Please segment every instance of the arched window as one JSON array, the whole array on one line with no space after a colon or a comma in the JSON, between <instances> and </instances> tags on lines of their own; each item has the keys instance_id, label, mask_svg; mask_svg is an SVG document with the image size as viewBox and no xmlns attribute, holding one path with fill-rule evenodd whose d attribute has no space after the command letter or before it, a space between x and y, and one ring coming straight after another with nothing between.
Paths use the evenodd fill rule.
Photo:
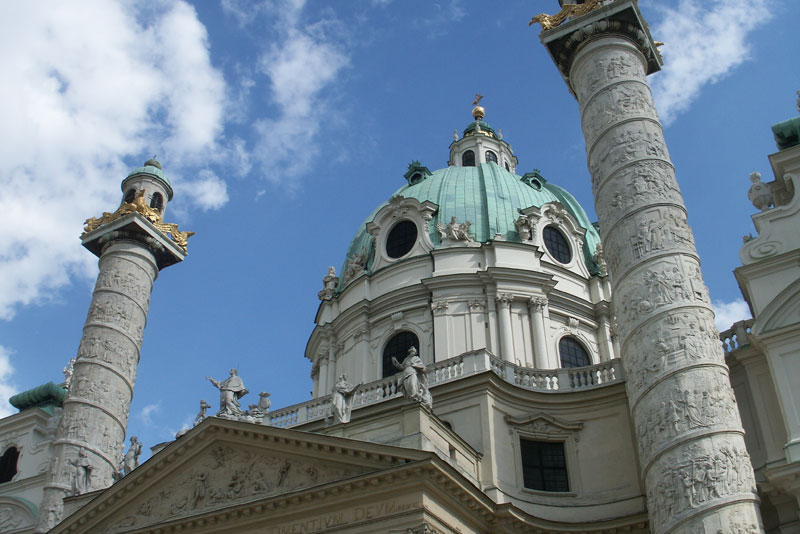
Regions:
<instances>
[{"instance_id":1,"label":"arched window","mask_svg":"<svg viewBox=\"0 0 800 534\"><path fill-rule=\"evenodd\" d=\"M462 156L462 166L467 167L469 166L474 167L475 165L475 153L471 150L467 150L469 151L464 152Z\"/></svg>"},{"instance_id":2,"label":"arched window","mask_svg":"<svg viewBox=\"0 0 800 534\"><path fill-rule=\"evenodd\" d=\"M510 166L509 166L508 162L505 162L505 169L509 172L511 172Z\"/></svg>"},{"instance_id":3,"label":"arched window","mask_svg":"<svg viewBox=\"0 0 800 534\"><path fill-rule=\"evenodd\" d=\"M390 258L395 259L401 258L410 252L413 248L416 242L418 234L417 227L414 222L407 220L403 220L396 224L390 231L387 237L386 244L386 253Z\"/></svg>"},{"instance_id":4,"label":"arched window","mask_svg":"<svg viewBox=\"0 0 800 534\"><path fill-rule=\"evenodd\" d=\"M571 250L566 239L558 229L551 225L544 228L543 233L543 240L548 251L555 259L561 263L566 264L571 261Z\"/></svg>"},{"instance_id":5,"label":"arched window","mask_svg":"<svg viewBox=\"0 0 800 534\"><path fill-rule=\"evenodd\" d=\"M498 161L497 156L493 151L489 150L487 150L485 154L486 163L493 162L497 163Z\"/></svg>"},{"instance_id":6,"label":"arched window","mask_svg":"<svg viewBox=\"0 0 800 534\"><path fill-rule=\"evenodd\" d=\"M583 367L591 365L591 360L587 352L577 339L568 336L562 338L559 342L559 353L562 368L566 368Z\"/></svg>"},{"instance_id":7,"label":"arched window","mask_svg":"<svg viewBox=\"0 0 800 534\"><path fill-rule=\"evenodd\" d=\"M403 331L392 337L387 343L383 351L382 366L382 377L385 378L401 371L393 365L392 358L396 358L398 362L402 362L407 355L410 347L414 346L419 353L419 342L418 338L414 333L407 331Z\"/></svg>"},{"instance_id":8,"label":"arched window","mask_svg":"<svg viewBox=\"0 0 800 534\"><path fill-rule=\"evenodd\" d=\"M124 202L126 202L130 203L134 201L136 194L136 188L132 188L125 192L124 198Z\"/></svg>"},{"instance_id":9,"label":"arched window","mask_svg":"<svg viewBox=\"0 0 800 534\"><path fill-rule=\"evenodd\" d=\"M163 197L160 192L155 192L152 196L150 204L150 207L156 209L161 210L163 207Z\"/></svg>"},{"instance_id":10,"label":"arched window","mask_svg":"<svg viewBox=\"0 0 800 534\"><path fill-rule=\"evenodd\" d=\"M17 472L17 463L19 455L19 450L15 447L9 447L0 458L0 483L11 481Z\"/></svg>"}]
</instances>

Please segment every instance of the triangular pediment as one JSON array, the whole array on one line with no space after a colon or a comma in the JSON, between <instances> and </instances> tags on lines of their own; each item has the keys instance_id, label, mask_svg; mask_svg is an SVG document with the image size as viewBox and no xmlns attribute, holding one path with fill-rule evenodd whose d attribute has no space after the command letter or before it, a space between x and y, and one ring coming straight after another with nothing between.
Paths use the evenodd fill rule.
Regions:
<instances>
[{"instance_id":1,"label":"triangular pediment","mask_svg":"<svg viewBox=\"0 0 800 534\"><path fill-rule=\"evenodd\" d=\"M241 503L265 499L343 480L427 458L428 453L321 435L214 418L210 418L171 444L59 525L53 532L70 532L68 524L80 522L81 516L92 517L93 530L110 534L126 532L186 517L198 515Z\"/></svg>"}]
</instances>

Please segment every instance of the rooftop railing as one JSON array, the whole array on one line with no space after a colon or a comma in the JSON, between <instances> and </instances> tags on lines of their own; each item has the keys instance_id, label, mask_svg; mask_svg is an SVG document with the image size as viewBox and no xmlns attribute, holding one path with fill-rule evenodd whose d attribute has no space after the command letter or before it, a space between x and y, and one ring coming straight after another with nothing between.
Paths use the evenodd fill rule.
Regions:
<instances>
[{"instance_id":1,"label":"rooftop railing","mask_svg":"<svg viewBox=\"0 0 800 534\"><path fill-rule=\"evenodd\" d=\"M752 318L747 320L739 321L733 324L731 328L725 331L720 333L720 338L725 354L732 352L749 344L747 333L750 333L754 320Z\"/></svg>"},{"instance_id":2,"label":"rooftop railing","mask_svg":"<svg viewBox=\"0 0 800 534\"><path fill-rule=\"evenodd\" d=\"M620 360L616 359L585 367L542 370L523 367L504 361L485 350L478 350L427 365L426 376L429 387L435 386L480 373L491 371L506 382L528 390L549 393L561 393L588 390L623 382L624 374ZM268 414L268 425L277 427L288 428L314 421L333 417L329 394L306 402L279 409ZM353 410L402 396L402 372L389 377L362 385L355 394Z\"/></svg>"}]
</instances>

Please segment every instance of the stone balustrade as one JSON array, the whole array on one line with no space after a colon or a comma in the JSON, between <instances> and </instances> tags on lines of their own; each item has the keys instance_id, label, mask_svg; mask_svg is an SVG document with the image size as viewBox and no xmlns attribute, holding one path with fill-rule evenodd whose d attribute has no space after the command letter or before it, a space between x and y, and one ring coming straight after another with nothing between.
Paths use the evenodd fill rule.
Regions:
<instances>
[{"instance_id":1,"label":"stone balustrade","mask_svg":"<svg viewBox=\"0 0 800 534\"><path fill-rule=\"evenodd\" d=\"M623 382L624 375L620 359L616 359L585 367L544 370L522 367L503 360L482 349L428 365L426 376L430 387L484 372L492 372L508 383L528 390L549 393L561 393L586 390ZM332 418L330 394L309 401L273 411L268 414L268 425L289 428L313 421ZM402 396L402 372L392 376L362 385L355 394L353 410Z\"/></svg>"},{"instance_id":2,"label":"stone balustrade","mask_svg":"<svg viewBox=\"0 0 800 534\"><path fill-rule=\"evenodd\" d=\"M749 344L748 338L747 334L751 331L754 319L739 321L733 324L731 328L725 331L720 333L720 338L724 352L727 354L745 346Z\"/></svg>"}]
</instances>

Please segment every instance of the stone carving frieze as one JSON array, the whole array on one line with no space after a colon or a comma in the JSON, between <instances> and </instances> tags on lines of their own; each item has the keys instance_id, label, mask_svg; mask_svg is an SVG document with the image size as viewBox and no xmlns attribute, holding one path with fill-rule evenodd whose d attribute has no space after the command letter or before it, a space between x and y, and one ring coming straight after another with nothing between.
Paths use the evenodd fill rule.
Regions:
<instances>
[{"instance_id":1,"label":"stone carving frieze","mask_svg":"<svg viewBox=\"0 0 800 534\"><path fill-rule=\"evenodd\" d=\"M641 208L654 204L672 203L681 204L682 200L681 194L674 176L674 170L670 164L662 161L654 160L649 160L637 163L622 170L603 183L602 187L597 191L598 199L597 207L598 215L609 221L607 224L609 228L626 215Z\"/></svg>"},{"instance_id":2,"label":"stone carving frieze","mask_svg":"<svg viewBox=\"0 0 800 534\"><path fill-rule=\"evenodd\" d=\"M123 336L103 332L97 335L93 333L84 335L79 346L78 355L78 360L98 360L114 366L125 375L135 374L137 354L137 348L132 345L131 341ZM129 376L131 383L134 376Z\"/></svg>"},{"instance_id":3,"label":"stone carving frieze","mask_svg":"<svg viewBox=\"0 0 800 534\"><path fill-rule=\"evenodd\" d=\"M741 442L723 436L696 441L687 447L673 450L661 457L657 465L648 473L647 488L647 499L654 533L668 532L671 525L694 513L694 509L712 507L716 501L723 501L735 496L756 499L755 481L748 454Z\"/></svg>"},{"instance_id":4,"label":"stone carving frieze","mask_svg":"<svg viewBox=\"0 0 800 534\"><path fill-rule=\"evenodd\" d=\"M649 87L643 83L624 83L610 86L595 94L585 107L583 118L583 132L589 146L611 125L633 118L647 117L657 120L658 116L651 97Z\"/></svg>"},{"instance_id":5,"label":"stone carving frieze","mask_svg":"<svg viewBox=\"0 0 800 534\"><path fill-rule=\"evenodd\" d=\"M723 368L708 368L690 373L678 374L659 383L635 408L635 416L640 456L643 463L648 464L656 454L671 446L676 438L689 432L722 431L741 431L735 401L727 373Z\"/></svg>"},{"instance_id":6,"label":"stone carving frieze","mask_svg":"<svg viewBox=\"0 0 800 534\"><path fill-rule=\"evenodd\" d=\"M22 515L15 507L5 505L0 507L0 531L7 532L22 527L30 521Z\"/></svg>"},{"instance_id":7,"label":"stone carving frieze","mask_svg":"<svg viewBox=\"0 0 800 534\"><path fill-rule=\"evenodd\" d=\"M614 296L615 306L619 328L623 338L638 324L652 316L674 306L687 306L699 303L710 304L708 293L700 274L699 264L695 259L673 256L663 260L651 262L628 275L626 283L618 288Z\"/></svg>"},{"instance_id":8,"label":"stone carving frieze","mask_svg":"<svg viewBox=\"0 0 800 534\"><path fill-rule=\"evenodd\" d=\"M161 522L177 516L200 513L217 508L227 507L236 502L286 493L359 474L368 469L334 464L320 460L302 459L279 456L268 453L223 445L217 445L191 462L191 466L173 475L157 492L153 492L130 505L133 511L130 515L112 518L102 531L110 534Z\"/></svg>"},{"instance_id":9,"label":"stone carving frieze","mask_svg":"<svg viewBox=\"0 0 800 534\"><path fill-rule=\"evenodd\" d=\"M702 364L723 365L724 359L711 312L707 310L696 310L692 313L680 312L668 314L665 322L644 325L626 344L624 352L630 354L636 354L638 358L624 358L628 389L632 402L636 402L642 392L659 378L683 367Z\"/></svg>"},{"instance_id":10,"label":"stone carving frieze","mask_svg":"<svg viewBox=\"0 0 800 534\"><path fill-rule=\"evenodd\" d=\"M626 268L667 252L681 253L692 256L696 255L693 236L684 211L676 208L658 207L637 214L621 223L629 227L622 231L611 232L604 240L604 247L608 251L607 262L611 273L619 273Z\"/></svg>"},{"instance_id":11,"label":"stone carving frieze","mask_svg":"<svg viewBox=\"0 0 800 534\"><path fill-rule=\"evenodd\" d=\"M589 160L589 167L592 178L593 191L596 193L603 182L613 173L622 167L640 159L661 160L668 160L669 157L660 126L655 123L642 121L627 123L612 128L598 141L590 151Z\"/></svg>"},{"instance_id":12,"label":"stone carving frieze","mask_svg":"<svg viewBox=\"0 0 800 534\"><path fill-rule=\"evenodd\" d=\"M96 283L95 290L110 290L120 292L133 299L146 311L149 306L151 291L151 284L144 272L129 261L119 258L108 258L104 263Z\"/></svg>"},{"instance_id":13,"label":"stone carving frieze","mask_svg":"<svg viewBox=\"0 0 800 534\"><path fill-rule=\"evenodd\" d=\"M645 78L644 65L629 53L621 53L617 51L609 51L601 54L599 58L590 65L586 65L578 75L578 83L574 84L579 102L585 102L587 97L608 85L622 81L633 80L644 82Z\"/></svg>"}]
</instances>

